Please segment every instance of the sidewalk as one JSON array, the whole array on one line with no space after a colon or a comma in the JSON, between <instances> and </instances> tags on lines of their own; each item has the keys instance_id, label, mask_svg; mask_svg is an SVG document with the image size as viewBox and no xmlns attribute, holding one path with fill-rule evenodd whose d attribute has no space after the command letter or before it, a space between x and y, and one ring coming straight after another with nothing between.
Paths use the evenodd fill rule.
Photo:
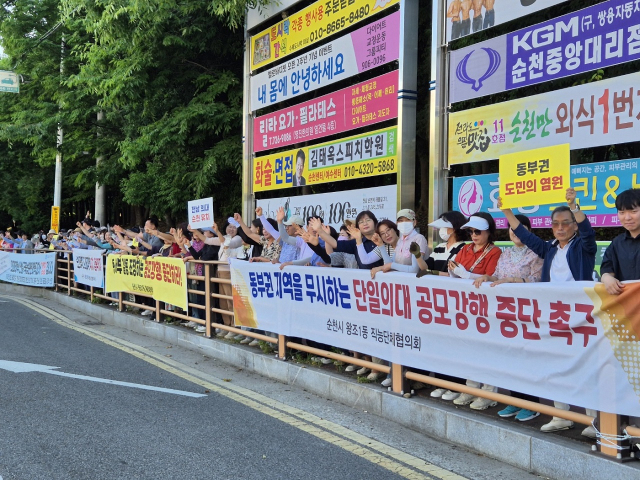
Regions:
<instances>
[{"instance_id":1,"label":"sidewalk","mask_svg":"<svg viewBox=\"0 0 640 480\"><path fill-rule=\"evenodd\" d=\"M500 419L495 413L499 407L476 413L467 407L456 407L452 403L430 398L427 389L417 396L407 399L387 391L378 384L358 383L354 376L338 372L333 366L317 368L309 365L280 360L257 349L217 339L209 339L188 329L147 320L139 315L119 312L104 305L95 305L85 300L46 290L0 283L0 294L15 294L30 297L41 297L81 312L99 322L122 328L195 351L286 384L296 385L325 398L367 411L434 438L445 439L487 456L543 476L560 479L596 479L609 478L640 479L640 462L634 461L622 464L589 452L591 443L580 438L581 425L561 435L540 433L537 423L519 424L512 420Z\"/></svg>"}]
</instances>

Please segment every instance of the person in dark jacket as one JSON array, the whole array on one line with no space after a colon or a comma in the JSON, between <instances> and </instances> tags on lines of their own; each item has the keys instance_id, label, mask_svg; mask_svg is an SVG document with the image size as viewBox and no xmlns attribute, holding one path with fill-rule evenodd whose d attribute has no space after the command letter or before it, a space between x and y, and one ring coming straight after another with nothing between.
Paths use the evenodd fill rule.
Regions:
<instances>
[{"instance_id":1,"label":"person in dark jacket","mask_svg":"<svg viewBox=\"0 0 640 480\"><path fill-rule=\"evenodd\" d=\"M498 204L508 221L511 229L521 242L543 259L542 275L541 282L588 281L593 280L593 273L597 248L594 231L587 217L580 209L576 202L576 192L572 187L566 190L567 205L557 207L552 213L551 217L554 240L544 241L528 230L522 225L510 209L502 209L502 199L498 198ZM557 417L553 417L552 421L540 427L542 432L551 432L570 429L574 422ZM592 438L596 438L596 432L592 425L583 430L582 435ZM555 407L564 410L569 410L569 404L554 401ZM587 415L598 416L595 410L587 409Z\"/></svg>"}]
</instances>

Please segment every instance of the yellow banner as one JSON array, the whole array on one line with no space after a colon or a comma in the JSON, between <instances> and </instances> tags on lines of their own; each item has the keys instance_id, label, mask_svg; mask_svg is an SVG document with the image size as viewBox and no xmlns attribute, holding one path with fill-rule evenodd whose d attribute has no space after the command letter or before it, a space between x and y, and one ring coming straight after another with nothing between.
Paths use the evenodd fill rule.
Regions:
<instances>
[{"instance_id":1,"label":"yellow banner","mask_svg":"<svg viewBox=\"0 0 640 480\"><path fill-rule=\"evenodd\" d=\"M276 24L251 37L251 71L274 62L308 46L330 37L398 3L399 0L320 0Z\"/></svg>"},{"instance_id":2,"label":"yellow banner","mask_svg":"<svg viewBox=\"0 0 640 480\"><path fill-rule=\"evenodd\" d=\"M556 146L503 155L499 159L500 194L504 208L514 208L559 203L565 203L566 189L570 187L570 144L563 144Z\"/></svg>"},{"instance_id":3,"label":"yellow banner","mask_svg":"<svg viewBox=\"0 0 640 480\"><path fill-rule=\"evenodd\" d=\"M59 231L60 206L52 206L51 215L51 226L50 228L54 230L57 234Z\"/></svg>"},{"instance_id":4,"label":"yellow banner","mask_svg":"<svg viewBox=\"0 0 640 480\"><path fill-rule=\"evenodd\" d=\"M397 127L392 127L317 145L287 151L255 158L253 170L253 192L273 190L294 187L395 173L398 171L398 163L396 145L397 139Z\"/></svg>"},{"instance_id":5,"label":"yellow banner","mask_svg":"<svg viewBox=\"0 0 640 480\"><path fill-rule=\"evenodd\" d=\"M187 310L188 306L187 291L187 276L186 267L182 259L158 257L148 258L140 256L122 255L109 255L107 259L106 272L106 292L133 292L151 296L155 299Z\"/></svg>"}]
</instances>

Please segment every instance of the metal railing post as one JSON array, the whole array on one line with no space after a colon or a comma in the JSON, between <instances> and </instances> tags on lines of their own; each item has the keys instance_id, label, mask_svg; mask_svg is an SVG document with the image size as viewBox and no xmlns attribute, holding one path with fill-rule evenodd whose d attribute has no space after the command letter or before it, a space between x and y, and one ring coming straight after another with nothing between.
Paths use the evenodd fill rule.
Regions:
<instances>
[{"instance_id":1,"label":"metal railing post","mask_svg":"<svg viewBox=\"0 0 640 480\"><path fill-rule=\"evenodd\" d=\"M156 300L155 317L155 321L159 323L161 319L161 310L160 303L162 303L158 300Z\"/></svg>"},{"instance_id":2,"label":"metal railing post","mask_svg":"<svg viewBox=\"0 0 640 480\"><path fill-rule=\"evenodd\" d=\"M285 335L278 334L278 358L282 360L286 360L286 347L287 339Z\"/></svg>"},{"instance_id":3,"label":"metal railing post","mask_svg":"<svg viewBox=\"0 0 640 480\"><path fill-rule=\"evenodd\" d=\"M399 364L391 363L392 391L397 394L401 395L409 391L407 388L409 383L405 377L405 367Z\"/></svg>"},{"instance_id":4,"label":"metal railing post","mask_svg":"<svg viewBox=\"0 0 640 480\"><path fill-rule=\"evenodd\" d=\"M118 292L118 311L121 312L124 310L123 299L123 292Z\"/></svg>"},{"instance_id":5,"label":"metal railing post","mask_svg":"<svg viewBox=\"0 0 640 480\"><path fill-rule=\"evenodd\" d=\"M68 266L67 270L67 274L68 296L71 296L72 292L71 287L72 272L71 267L72 257L72 253L68 253L67 260L67 266Z\"/></svg>"},{"instance_id":6,"label":"metal railing post","mask_svg":"<svg viewBox=\"0 0 640 480\"><path fill-rule=\"evenodd\" d=\"M600 433L606 437L610 438L614 438L621 435L623 430L622 419L623 417L628 425L628 418L619 416L620 415L604 412L598 412L598 423ZM620 441L605 440L597 446L599 452L603 455L616 458L619 460L631 459L631 449L628 440ZM618 450L615 446L628 447L622 450Z\"/></svg>"},{"instance_id":7,"label":"metal railing post","mask_svg":"<svg viewBox=\"0 0 640 480\"><path fill-rule=\"evenodd\" d=\"M208 339L212 337L212 318L211 302L212 298L211 293L211 265L206 262L204 271L205 281L204 280L205 286L205 326L206 330L205 334Z\"/></svg>"}]
</instances>

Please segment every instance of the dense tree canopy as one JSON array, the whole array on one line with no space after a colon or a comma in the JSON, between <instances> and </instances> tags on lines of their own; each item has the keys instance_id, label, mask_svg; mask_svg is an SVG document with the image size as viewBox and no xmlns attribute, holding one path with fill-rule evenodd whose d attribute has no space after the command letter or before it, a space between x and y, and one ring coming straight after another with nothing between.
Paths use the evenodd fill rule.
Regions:
<instances>
[{"instance_id":1,"label":"dense tree canopy","mask_svg":"<svg viewBox=\"0 0 640 480\"><path fill-rule=\"evenodd\" d=\"M171 221L184 216L187 199L213 195L218 213L226 213L239 207L242 154L242 120L243 22L246 7L267 4L267 0L211 0L207 1L147 0L4 0L0 14L0 33L5 54L0 69L16 71L22 80L20 94L0 93L0 184L0 223L15 221L28 230L46 226L53 197L53 182L58 122L63 128L63 221L75 223L94 196L95 181L107 186L109 221L119 221L123 212L139 218L150 212ZM104 118L98 123L98 111Z\"/></svg>"}]
</instances>

